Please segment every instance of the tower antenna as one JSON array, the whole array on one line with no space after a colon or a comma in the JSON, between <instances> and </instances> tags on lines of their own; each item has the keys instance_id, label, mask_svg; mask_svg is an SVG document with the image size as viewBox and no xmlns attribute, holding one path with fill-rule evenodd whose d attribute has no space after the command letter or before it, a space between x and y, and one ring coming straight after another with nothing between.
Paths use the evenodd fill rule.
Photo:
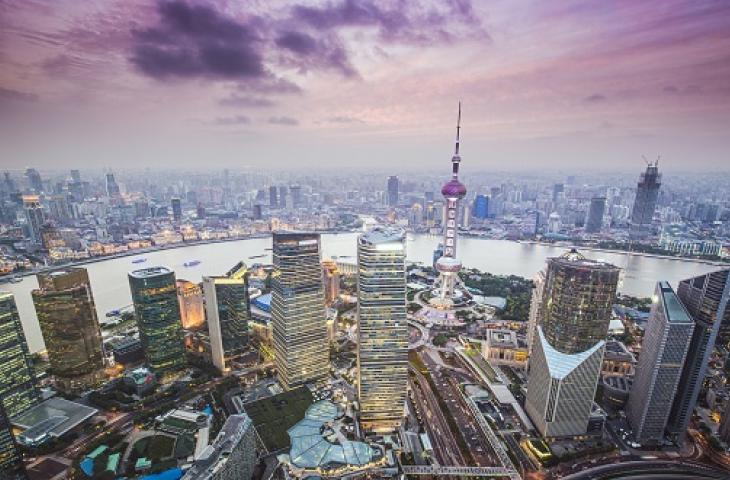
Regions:
<instances>
[{"instance_id":1,"label":"tower antenna","mask_svg":"<svg viewBox=\"0 0 730 480\"><path fill-rule=\"evenodd\" d=\"M459 101L458 104L458 114L457 121L456 136L455 155L459 155L460 132L461 108L461 101Z\"/></svg>"}]
</instances>

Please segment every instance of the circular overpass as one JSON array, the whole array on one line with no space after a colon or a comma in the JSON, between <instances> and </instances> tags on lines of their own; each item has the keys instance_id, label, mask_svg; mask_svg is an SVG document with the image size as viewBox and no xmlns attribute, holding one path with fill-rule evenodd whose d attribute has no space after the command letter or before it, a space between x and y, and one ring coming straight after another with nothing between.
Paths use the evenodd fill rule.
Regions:
<instances>
[{"instance_id":1,"label":"circular overpass","mask_svg":"<svg viewBox=\"0 0 730 480\"><path fill-rule=\"evenodd\" d=\"M654 461L633 461L597 466L563 477L564 480L685 480L689 479L704 480L726 480L730 477L730 473L714 466L702 464L665 460L658 460Z\"/></svg>"}]
</instances>

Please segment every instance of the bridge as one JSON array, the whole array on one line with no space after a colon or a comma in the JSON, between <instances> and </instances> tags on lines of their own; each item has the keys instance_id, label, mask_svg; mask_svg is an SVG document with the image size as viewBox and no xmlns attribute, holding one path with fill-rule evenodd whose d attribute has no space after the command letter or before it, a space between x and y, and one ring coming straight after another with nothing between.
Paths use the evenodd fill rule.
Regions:
<instances>
[{"instance_id":1,"label":"bridge","mask_svg":"<svg viewBox=\"0 0 730 480\"><path fill-rule=\"evenodd\" d=\"M521 477L515 472L502 467L482 467L448 466L435 466L402 466L403 473L407 475L430 475L438 478L452 476L458 477L462 476L481 477L501 477L519 480Z\"/></svg>"}]
</instances>

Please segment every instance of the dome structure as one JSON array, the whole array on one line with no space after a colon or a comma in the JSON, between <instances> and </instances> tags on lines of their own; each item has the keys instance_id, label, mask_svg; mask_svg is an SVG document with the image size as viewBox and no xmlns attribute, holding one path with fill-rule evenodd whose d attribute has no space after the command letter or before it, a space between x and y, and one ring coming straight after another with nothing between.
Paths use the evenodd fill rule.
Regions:
<instances>
[{"instance_id":1,"label":"dome structure","mask_svg":"<svg viewBox=\"0 0 730 480\"><path fill-rule=\"evenodd\" d=\"M451 180L442 187L441 192L444 197L451 198L462 198L466 195L467 191L465 187L458 179L454 178Z\"/></svg>"}]
</instances>

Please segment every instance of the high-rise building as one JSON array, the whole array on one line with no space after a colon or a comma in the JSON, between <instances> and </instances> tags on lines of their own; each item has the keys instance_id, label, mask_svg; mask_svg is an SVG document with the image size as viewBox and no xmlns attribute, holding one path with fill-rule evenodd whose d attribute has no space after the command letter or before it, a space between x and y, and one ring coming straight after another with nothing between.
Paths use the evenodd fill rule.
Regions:
<instances>
[{"instance_id":1,"label":"high-rise building","mask_svg":"<svg viewBox=\"0 0 730 480\"><path fill-rule=\"evenodd\" d=\"M129 272L128 277L136 318L147 364L158 375L164 375L184 368L186 364L186 357L179 305L177 297L176 281L174 272L165 267L152 267Z\"/></svg>"},{"instance_id":2,"label":"high-rise building","mask_svg":"<svg viewBox=\"0 0 730 480\"><path fill-rule=\"evenodd\" d=\"M27 480L27 475L25 471L22 455L15 441L12 431L12 426L8 416L0 404L0 479L5 480Z\"/></svg>"},{"instance_id":3,"label":"high-rise building","mask_svg":"<svg viewBox=\"0 0 730 480\"><path fill-rule=\"evenodd\" d=\"M539 309L530 312L538 326L532 340L532 352L529 365L527 397L525 407L541 434L548 437L568 437L584 435L587 431L593 405L593 397L598 383L606 338L619 278L619 268L607 263L590 260L574 250L561 256L548 259Z\"/></svg>"},{"instance_id":4,"label":"high-rise building","mask_svg":"<svg viewBox=\"0 0 730 480\"><path fill-rule=\"evenodd\" d=\"M248 276L244 268L239 270L237 275L221 277L203 277L203 290L206 301L206 306L213 364L222 372L227 372L230 367L230 360L244 353L248 342L248 323L250 317L248 287Z\"/></svg>"},{"instance_id":5,"label":"high-rise building","mask_svg":"<svg viewBox=\"0 0 730 480\"><path fill-rule=\"evenodd\" d=\"M694 325L693 321L673 290L667 282L659 282L656 287L649 319L645 331L640 354L626 410L628 419L633 430L634 438L641 444L659 444L664 436L666 426L687 352Z\"/></svg>"},{"instance_id":6,"label":"high-rise building","mask_svg":"<svg viewBox=\"0 0 730 480\"><path fill-rule=\"evenodd\" d=\"M447 308L451 306L456 295L456 286L458 279L458 274L462 266L461 262L457 258L457 249L458 229L457 220L460 200L466 195L466 187L458 180L459 167L461 160L459 151L460 141L460 131L461 103L459 107L456 132L455 152L451 159L452 165L452 179L442 187L441 192L446 201L445 208L444 233L443 245L444 245L443 255L436 263L436 268L439 272L438 285L438 297L430 301L439 308Z\"/></svg>"},{"instance_id":7,"label":"high-rise building","mask_svg":"<svg viewBox=\"0 0 730 480\"><path fill-rule=\"evenodd\" d=\"M300 185L290 185L290 190L292 202L292 207L297 208L303 206L302 190Z\"/></svg>"},{"instance_id":8,"label":"high-rise building","mask_svg":"<svg viewBox=\"0 0 730 480\"><path fill-rule=\"evenodd\" d=\"M540 270L535 276L533 280L534 286L532 290L527 335L528 353L531 354L538 325L540 325L540 314L542 306L546 274L545 270Z\"/></svg>"},{"instance_id":9,"label":"high-rise building","mask_svg":"<svg viewBox=\"0 0 730 480\"><path fill-rule=\"evenodd\" d=\"M325 301L326 305L331 306L337 302L340 292L340 272L336 262L329 259L327 259L322 261L323 273L323 277L325 296Z\"/></svg>"},{"instance_id":10,"label":"high-rise building","mask_svg":"<svg viewBox=\"0 0 730 480\"><path fill-rule=\"evenodd\" d=\"M399 202L399 180L397 176L389 176L387 182L387 205L390 207L396 207Z\"/></svg>"},{"instance_id":11,"label":"high-rise building","mask_svg":"<svg viewBox=\"0 0 730 480\"><path fill-rule=\"evenodd\" d=\"M260 204L254 204L252 210L252 218L255 220L261 220L262 218L262 205Z\"/></svg>"},{"instance_id":12,"label":"high-rise building","mask_svg":"<svg viewBox=\"0 0 730 480\"><path fill-rule=\"evenodd\" d=\"M677 290L677 296L694 320L694 329L667 426L667 430L679 440L683 439L694 409L707 372L707 366L723 323L730 322L730 283L728 279L730 268L717 271L681 281Z\"/></svg>"},{"instance_id":13,"label":"high-rise building","mask_svg":"<svg viewBox=\"0 0 730 480\"><path fill-rule=\"evenodd\" d=\"M593 197L591 201L587 217L585 223L585 233L597 233L601 231L606 203L606 197Z\"/></svg>"},{"instance_id":14,"label":"high-rise building","mask_svg":"<svg viewBox=\"0 0 730 480\"><path fill-rule=\"evenodd\" d=\"M173 217L173 220L177 222L181 220L182 218L182 211L181 202L180 198L172 198L171 201L171 205Z\"/></svg>"},{"instance_id":15,"label":"high-rise building","mask_svg":"<svg viewBox=\"0 0 730 480\"><path fill-rule=\"evenodd\" d=\"M474 216L479 219L485 219L488 217L489 205L489 197L483 194L480 194L476 196L474 203Z\"/></svg>"},{"instance_id":16,"label":"high-rise building","mask_svg":"<svg viewBox=\"0 0 730 480\"><path fill-rule=\"evenodd\" d=\"M38 195L22 195L23 207L28 229L29 238L31 242L36 245L40 245L42 243L41 230L45 220L43 209Z\"/></svg>"},{"instance_id":17,"label":"high-rise building","mask_svg":"<svg viewBox=\"0 0 730 480\"><path fill-rule=\"evenodd\" d=\"M399 426L403 417L408 379L408 328L406 316L406 297L405 236L403 231L395 229L377 228L360 236L358 240L358 304L357 308L358 328L358 391L361 424L365 430L381 432L395 431Z\"/></svg>"},{"instance_id":18,"label":"high-rise building","mask_svg":"<svg viewBox=\"0 0 730 480\"><path fill-rule=\"evenodd\" d=\"M279 200L278 204L280 208L286 208L287 204L288 188L285 186L280 186L279 189Z\"/></svg>"},{"instance_id":19,"label":"high-rise building","mask_svg":"<svg viewBox=\"0 0 730 480\"><path fill-rule=\"evenodd\" d=\"M33 300L50 363L50 369L57 389L66 392L79 392L98 385L104 378L105 361L101 333L88 274L85 268L70 268L37 275L39 288L32 291Z\"/></svg>"},{"instance_id":20,"label":"high-rise building","mask_svg":"<svg viewBox=\"0 0 730 480\"><path fill-rule=\"evenodd\" d=\"M5 292L0 292L0 400L8 416L12 418L33 406L39 401L39 394L36 384L31 358L13 294Z\"/></svg>"},{"instance_id":21,"label":"high-rise building","mask_svg":"<svg viewBox=\"0 0 730 480\"><path fill-rule=\"evenodd\" d=\"M275 186L270 186L269 189L269 206L273 208L278 206L278 202L277 187Z\"/></svg>"},{"instance_id":22,"label":"high-rise building","mask_svg":"<svg viewBox=\"0 0 730 480\"><path fill-rule=\"evenodd\" d=\"M553 205L556 205L560 199L562 194L564 193L564 184L560 183L557 183L553 185L552 196L552 201Z\"/></svg>"},{"instance_id":23,"label":"high-rise building","mask_svg":"<svg viewBox=\"0 0 730 480\"><path fill-rule=\"evenodd\" d=\"M199 329L205 325L205 313L202 290L199 284L182 279L176 281L178 299L180 307L181 322L184 329Z\"/></svg>"},{"instance_id":24,"label":"high-rise building","mask_svg":"<svg viewBox=\"0 0 730 480\"><path fill-rule=\"evenodd\" d=\"M110 172L106 174L106 192L108 197L113 198L120 196L120 189L115 179L114 174Z\"/></svg>"},{"instance_id":25,"label":"high-rise building","mask_svg":"<svg viewBox=\"0 0 730 480\"><path fill-rule=\"evenodd\" d=\"M661 186L661 175L658 169L658 161L648 164L645 172L641 174L637 187L636 195L631 215L630 230L630 237L639 239L650 235L653 217L656 207L658 197Z\"/></svg>"},{"instance_id":26,"label":"high-rise building","mask_svg":"<svg viewBox=\"0 0 730 480\"><path fill-rule=\"evenodd\" d=\"M256 447L256 433L251 419L244 413L229 416L215 439L196 459L191 467L182 478L182 480L248 480L252 477L257 458Z\"/></svg>"},{"instance_id":27,"label":"high-rise building","mask_svg":"<svg viewBox=\"0 0 730 480\"><path fill-rule=\"evenodd\" d=\"M25 173L30 189L34 191L34 193L39 194L43 193L43 185L41 177L39 173L36 169L32 168L28 168Z\"/></svg>"},{"instance_id":28,"label":"high-rise building","mask_svg":"<svg viewBox=\"0 0 730 480\"><path fill-rule=\"evenodd\" d=\"M279 381L284 388L289 389L305 384L325 380L329 370L329 356L320 253L320 235L316 233L292 232L274 232L273 237L273 248L272 299L271 303L274 350Z\"/></svg>"}]
</instances>

